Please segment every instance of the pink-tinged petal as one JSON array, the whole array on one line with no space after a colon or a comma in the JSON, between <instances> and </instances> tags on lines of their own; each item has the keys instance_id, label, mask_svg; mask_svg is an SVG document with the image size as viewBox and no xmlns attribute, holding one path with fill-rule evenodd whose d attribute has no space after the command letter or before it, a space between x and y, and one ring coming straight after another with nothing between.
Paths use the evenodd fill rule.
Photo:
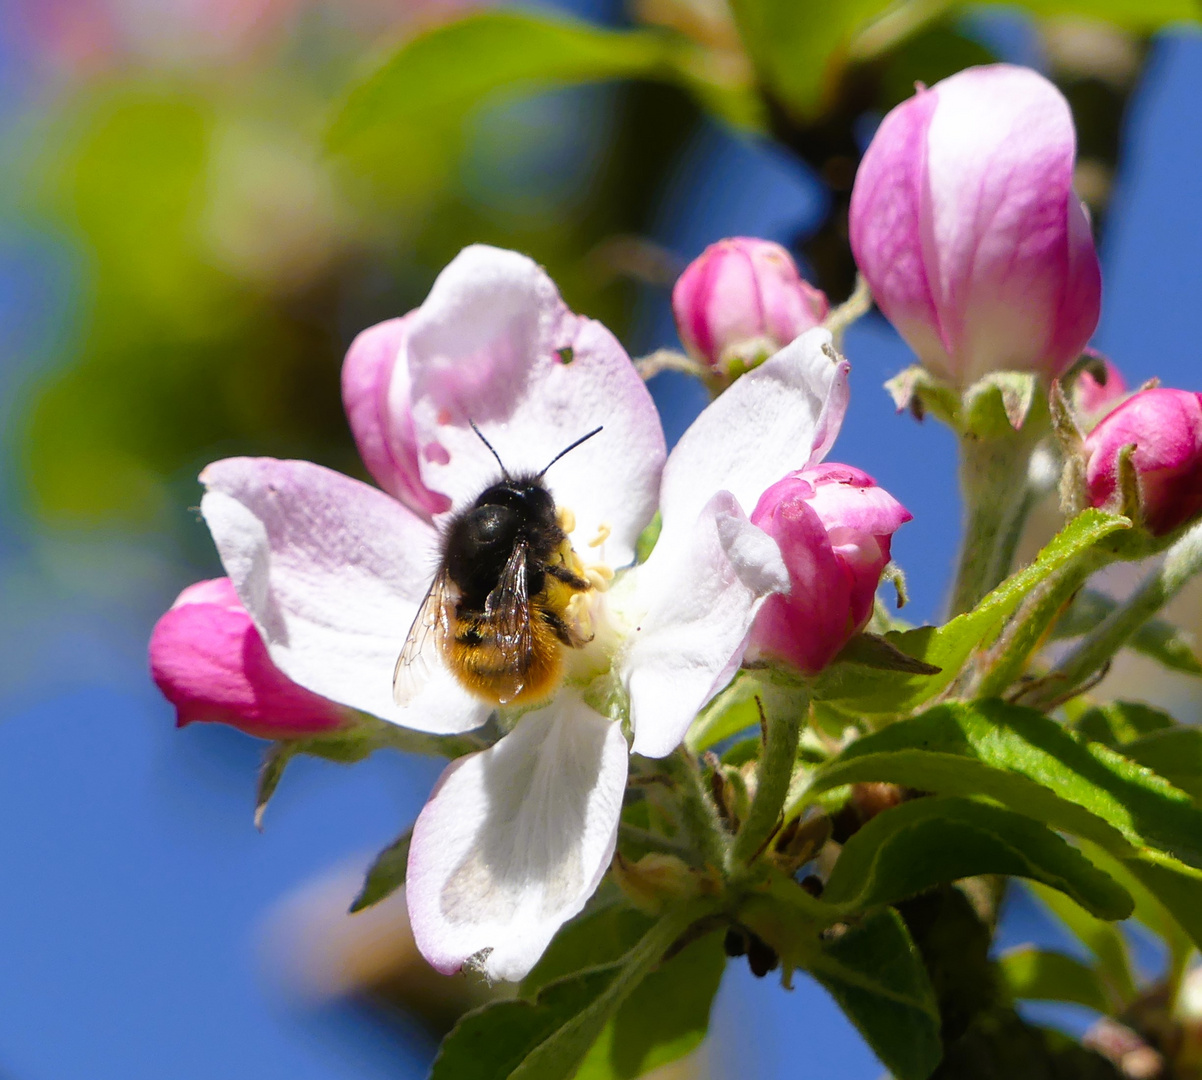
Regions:
<instances>
[{"instance_id":1,"label":"pink-tinged petal","mask_svg":"<svg viewBox=\"0 0 1202 1080\"><path fill-rule=\"evenodd\" d=\"M730 680L741 661L750 628L765 597L788 586L788 575L774 540L751 524L730 492L718 492L703 509L690 532L687 545L670 553L658 546L646 564L634 569L634 590L646 606L629 632L618 666L630 699L634 752L653 757L664 757L678 745L698 711Z\"/></svg>"},{"instance_id":2,"label":"pink-tinged petal","mask_svg":"<svg viewBox=\"0 0 1202 1080\"><path fill-rule=\"evenodd\" d=\"M351 720L352 712L293 683L275 666L228 578L223 578L191 585L180 594L172 608L159 619L150 638L149 655L152 677L166 698L176 707L179 726L196 721L224 722L252 735L273 739L302 737L336 729Z\"/></svg>"},{"instance_id":3,"label":"pink-tinged petal","mask_svg":"<svg viewBox=\"0 0 1202 1080\"><path fill-rule=\"evenodd\" d=\"M661 495L663 527L657 547L671 548L685 542L700 512L716 490L730 491L746 513L752 509L763 491L783 475L821 460L835 440L847 407L849 363L832 351L830 334L820 328L807 332L756 369L743 376L703 411L678 442L665 466Z\"/></svg>"},{"instance_id":4,"label":"pink-tinged petal","mask_svg":"<svg viewBox=\"0 0 1202 1080\"><path fill-rule=\"evenodd\" d=\"M947 369L946 348L942 339L939 317L924 257L924 193L926 186L926 140L937 101L935 93L920 87L915 96L894 108L881 123L858 168L849 209L849 239L858 268L870 284L876 304L929 368L939 372Z\"/></svg>"},{"instance_id":5,"label":"pink-tinged petal","mask_svg":"<svg viewBox=\"0 0 1202 1080\"><path fill-rule=\"evenodd\" d=\"M1098 380L1088 368L1080 372L1071 387L1071 399L1079 423L1088 431L1103 417L1119 405L1129 394L1129 389L1122 374L1113 362L1094 350L1088 348L1085 353L1101 363L1104 382Z\"/></svg>"},{"instance_id":6,"label":"pink-tinged petal","mask_svg":"<svg viewBox=\"0 0 1202 1080\"><path fill-rule=\"evenodd\" d=\"M621 345L601 324L571 314L545 272L525 255L475 245L462 251L440 275L413 321L408 349L415 426L422 452L421 471L427 486L449 496L456 507L465 506L500 476L498 464L468 424L474 420L512 475L540 471L562 450L597 426L602 432L565 456L550 469L545 479L558 505L572 509L577 520L573 546L582 551L605 527L611 531L598 556L616 567L632 560L637 537L655 512L665 449L661 425L650 396Z\"/></svg>"},{"instance_id":7,"label":"pink-tinged petal","mask_svg":"<svg viewBox=\"0 0 1202 1080\"><path fill-rule=\"evenodd\" d=\"M403 357L412 316L387 320L361 332L352 343L344 361L341 377L343 403L361 458L373 477L385 491L402 501L423 516L432 517L449 509L450 503L447 498L426 488L421 479L417 439L410 410L408 365Z\"/></svg>"},{"instance_id":8,"label":"pink-tinged petal","mask_svg":"<svg viewBox=\"0 0 1202 1080\"><path fill-rule=\"evenodd\" d=\"M1053 375L1081 352L1097 323L1100 301L1100 271L1085 214L1072 186L1076 137L1069 105L1053 84L1030 69L999 65L966 70L938 84L938 104L928 132L927 171L930 234L925 237L926 262L953 365L967 383L992 370L1046 368Z\"/></svg>"},{"instance_id":9,"label":"pink-tinged petal","mask_svg":"<svg viewBox=\"0 0 1202 1080\"><path fill-rule=\"evenodd\" d=\"M896 107L884 120L860 164L850 206L849 231L853 252L879 306L927 366L941 377L964 386L992 370L1022 369L1054 376L1078 356L1097 323L1100 306L1100 271L1086 214L1072 187L1076 137L1068 104L1053 84L1028 68L995 65L964 70Z\"/></svg>"},{"instance_id":10,"label":"pink-tinged petal","mask_svg":"<svg viewBox=\"0 0 1202 1080\"><path fill-rule=\"evenodd\" d=\"M780 659L807 673L819 672L869 620L881 575L890 558L892 533L913 516L865 473L850 466L829 463L791 474L765 490L750 520L776 541L790 577L790 589L769 597L760 610L751 637L750 653Z\"/></svg>"},{"instance_id":11,"label":"pink-tinged petal","mask_svg":"<svg viewBox=\"0 0 1202 1080\"><path fill-rule=\"evenodd\" d=\"M830 310L825 294L802 279L791 255L777 243L748 237L735 237L712 244L686 268L673 289L672 304L682 342L690 354L717 368L735 357L748 363L783 347L805 331L820 325Z\"/></svg>"},{"instance_id":12,"label":"pink-tinged petal","mask_svg":"<svg viewBox=\"0 0 1202 1080\"><path fill-rule=\"evenodd\" d=\"M412 622L439 564L436 530L397 501L367 485L309 462L240 458L208 465L201 478L208 489L201 506L226 570L276 664L293 681L332 700L416 730L445 734L469 730L486 720L490 707L472 698L441 665L436 665L431 683L404 709L392 702L392 672Z\"/></svg>"},{"instance_id":13,"label":"pink-tinged petal","mask_svg":"<svg viewBox=\"0 0 1202 1080\"><path fill-rule=\"evenodd\" d=\"M1083 451L1086 459L1086 493L1092 505L1118 509L1119 494L1118 462L1125 447L1134 446L1130 460L1138 479L1146 526L1154 535L1163 535L1202 513L1202 394L1169 388L1153 388L1137 392L1102 419L1084 441Z\"/></svg>"},{"instance_id":14,"label":"pink-tinged petal","mask_svg":"<svg viewBox=\"0 0 1202 1080\"><path fill-rule=\"evenodd\" d=\"M598 715L575 694L561 693L551 705L522 716L514 730L490 749L458 759L446 769L414 826L406 883L411 922L419 950L436 969L450 975L480 953L483 972L492 979L519 980L532 968L560 926L580 911L601 880L612 858L628 768L628 750L619 725Z\"/></svg>"}]
</instances>

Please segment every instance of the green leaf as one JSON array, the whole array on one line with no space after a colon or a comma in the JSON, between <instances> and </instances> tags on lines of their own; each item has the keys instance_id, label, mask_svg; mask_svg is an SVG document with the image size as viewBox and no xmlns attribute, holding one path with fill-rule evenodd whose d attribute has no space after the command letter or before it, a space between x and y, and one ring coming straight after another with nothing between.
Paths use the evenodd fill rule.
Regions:
<instances>
[{"instance_id":1,"label":"green leaf","mask_svg":"<svg viewBox=\"0 0 1202 1080\"><path fill-rule=\"evenodd\" d=\"M352 89L328 129L330 147L341 151L364 137L398 125L421 125L428 121L446 122L448 117L462 117L490 93L501 88L655 75L665 70L671 41L661 34L644 31L622 32L601 29L582 22L548 18L512 10L479 12L433 28L407 41L382 67Z\"/></svg>"},{"instance_id":2,"label":"green leaf","mask_svg":"<svg viewBox=\"0 0 1202 1080\"><path fill-rule=\"evenodd\" d=\"M1189 795L1198 803L1202 803L1202 730L1194 728L1177 728L1169 730L1158 731L1123 745L1120 751L1127 757L1152 770Z\"/></svg>"},{"instance_id":3,"label":"green leaf","mask_svg":"<svg viewBox=\"0 0 1202 1080\"><path fill-rule=\"evenodd\" d=\"M393 893L404 884L412 832L410 828L379 854L367 872L363 887L348 910L353 914L377 903Z\"/></svg>"},{"instance_id":4,"label":"green leaf","mask_svg":"<svg viewBox=\"0 0 1202 1080\"><path fill-rule=\"evenodd\" d=\"M1129 844L1140 850L1159 849L1192 866L1202 866L1202 813L1185 792L1100 744L1082 745L1051 719L1034 710L992 701L944 704L856 741L828 765L816 771L799 804L820 790L858 781L888 781L948 794L985 795L1058 828L1092 840L1124 857L1132 854Z\"/></svg>"},{"instance_id":5,"label":"green leaf","mask_svg":"<svg viewBox=\"0 0 1202 1080\"><path fill-rule=\"evenodd\" d=\"M663 916L617 961L582 971L541 986L534 1000L522 999L492 1004L465 1015L444 1040L429 1080L565 1080L573 1076L609 1021L645 977L649 975L676 940L696 921L712 915L716 907L712 901L704 900L677 907Z\"/></svg>"},{"instance_id":6,"label":"green leaf","mask_svg":"<svg viewBox=\"0 0 1202 1080\"><path fill-rule=\"evenodd\" d=\"M1178 23L1197 23L1200 11L1194 0L1151 0L1145 3L1140 0L1018 0L1018 5L1041 17L1081 16L1111 23L1128 30L1147 32Z\"/></svg>"},{"instance_id":7,"label":"green leaf","mask_svg":"<svg viewBox=\"0 0 1202 1080\"><path fill-rule=\"evenodd\" d=\"M1117 1012L1136 997L1136 986L1126 941L1120 929L1112 923L1097 918L1059 892L1029 881L1026 888L1062 922L1093 955L1096 961L1097 977L1113 1007L1101 1011ZM1105 873L1107 867L1100 867Z\"/></svg>"},{"instance_id":8,"label":"green leaf","mask_svg":"<svg viewBox=\"0 0 1202 1080\"><path fill-rule=\"evenodd\" d=\"M900 916L893 909L884 909L826 941L807 964L808 970L829 992L896 1080L926 1080L941 1060L940 1017L935 995L921 958Z\"/></svg>"},{"instance_id":9,"label":"green leaf","mask_svg":"<svg viewBox=\"0 0 1202 1080\"><path fill-rule=\"evenodd\" d=\"M1156 708L1135 702L1114 701L1085 709L1072 725L1078 735L1088 741L1097 742L1117 750L1143 736L1175 727L1175 722L1170 715Z\"/></svg>"},{"instance_id":10,"label":"green leaf","mask_svg":"<svg viewBox=\"0 0 1202 1080\"><path fill-rule=\"evenodd\" d=\"M1194 675L1202 675L1202 666L1195 652L1195 643L1192 635L1161 618L1153 618L1148 621L1127 640L1126 647L1157 661L1171 670ZM1079 636L1092 629L1118 605L1112 597L1092 590L1083 590L1076 598L1070 608L1059 620L1052 635L1056 640Z\"/></svg>"},{"instance_id":11,"label":"green leaf","mask_svg":"<svg viewBox=\"0 0 1202 1080\"><path fill-rule=\"evenodd\" d=\"M831 664L817 680L813 696L855 714L896 715L908 713L934 698L954 680L974 650L988 644L1025 597L1048 578L1086 556L1097 542L1131 525L1127 519L1092 509L1077 516L1041 551L1034 563L1007 579L972 609L939 628L929 627L885 635L885 640L906 654L942 669L939 675L913 675L881 671L853 663Z\"/></svg>"},{"instance_id":12,"label":"green leaf","mask_svg":"<svg viewBox=\"0 0 1202 1080\"><path fill-rule=\"evenodd\" d=\"M579 1016L586 1014L619 979L620 965L614 964L557 981L546 988L536 1002L517 1000L492 1003L464 1015L443 1041L430 1075L430 1080L503 1080L514 1075L530 1054ZM568 1077L578 1060L566 1063L558 1072L547 1072L547 1076Z\"/></svg>"},{"instance_id":13,"label":"green leaf","mask_svg":"<svg viewBox=\"0 0 1202 1080\"><path fill-rule=\"evenodd\" d=\"M1103 1014L1113 1012L1114 1004L1109 998L1097 972L1082 962L1059 952L1042 950L1026 944L999 956L998 966L1012 996L1017 999L1059 1001L1082 1005Z\"/></svg>"},{"instance_id":14,"label":"green leaf","mask_svg":"<svg viewBox=\"0 0 1202 1080\"><path fill-rule=\"evenodd\" d=\"M937 796L906 802L874 817L849 839L835 865L821 899L851 912L905 899L940 884L982 874L1003 874L1033 879L1064 892L1088 910L1106 919L1121 919L1131 914L1133 903L1127 892L1055 833L1033 819L1005 808L955 797Z\"/></svg>"},{"instance_id":15,"label":"green leaf","mask_svg":"<svg viewBox=\"0 0 1202 1080\"><path fill-rule=\"evenodd\" d=\"M645 978L620 1007L589 1052L576 1075L576 1080L629 1080L688 1054L701 1043L707 1032L711 1007L726 964L721 932L713 932L693 942Z\"/></svg>"},{"instance_id":16,"label":"green leaf","mask_svg":"<svg viewBox=\"0 0 1202 1080\"><path fill-rule=\"evenodd\" d=\"M854 33L891 4L892 0L763 0L732 0L731 6L742 41L762 83L789 113L800 119L812 119L820 114L835 85L848 43Z\"/></svg>"},{"instance_id":17,"label":"green leaf","mask_svg":"<svg viewBox=\"0 0 1202 1080\"><path fill-rule=\"evenodd\" d=\"M632 948L654 923L654 919L619 900L582 914L561 928L536 965L520 984L521 997L535 999L545 986L587 968L604 966L617 961Z\"/></svg>"},{"instance_id":18,"label":"green leaf","mask_svg":"<svg viewBox=\"0 0 1202 1080\"><path fill-rule=\"evenodd\" d=\"M1196 946L1202 949L1202 872L1170 858L1150 853L1123 860L1126 867L1148 890L1155 899L1166 908Z\"/></svg>"}]
</instances>

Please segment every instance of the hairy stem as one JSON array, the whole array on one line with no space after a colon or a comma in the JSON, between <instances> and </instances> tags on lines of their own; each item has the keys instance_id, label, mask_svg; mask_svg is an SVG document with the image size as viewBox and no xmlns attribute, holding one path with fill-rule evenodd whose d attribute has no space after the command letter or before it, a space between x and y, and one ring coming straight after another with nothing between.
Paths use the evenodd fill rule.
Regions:
<instances>
[{"instance_id":1,"label":"hairy stem","mask_svg":"<svg viewBox=\"0 0 1202 1080\"><path fill-rule=\"evenodd\" d=\"M1033 445L1023 432L1014 432L998 437L983 438L966 435L961 440L961 487L965 503L965 527L949 615L954 616L970 610L1008 575L1017 536L1032 502L1027 495L1027 473Z\"/></svg>"},{"instance_id":2,"label":"hairy stem","mask_svg":"<svg viewBox=\"0 0 1202 1080\"><path fill-rule=\"evenodd\" d=\"M1133 595L1124 603L1115 608L1050 672L1048 677L1023 698L1024 704L1047 708L1102 668L1126 642L1197 574L1202 570L1202 521L1195 524L1170 546L1159 566L1147 575Z\"/></svg>"},{"instance_id":3,"label":"hairy stem","mask_svg":"<svg viewBox=\"0 0 1202 1080\"><path fill-rule=\"evenodd\" d=\"M762 849L778 824L788 793L796 758L802 725L808 710L808 699L795 691L787 694L769 693L758 698L766 709L766 738L758 767L756 789L746 821L735 839L731 854L732 864L737 867L751 862Z\"/></svg>"},{"instance_id":4,"label":"hairy stem","mask_svg":"<svg viewBox=\"0 0 1202 1080\"><path fill-rule=\"evenodd\" d=\"M696 759L682 747L662 761L679 794L682 823L686 833L705 863L718 870L726 865L727 839L715 808L704 785Z\"/></svg>"}]
</instances>

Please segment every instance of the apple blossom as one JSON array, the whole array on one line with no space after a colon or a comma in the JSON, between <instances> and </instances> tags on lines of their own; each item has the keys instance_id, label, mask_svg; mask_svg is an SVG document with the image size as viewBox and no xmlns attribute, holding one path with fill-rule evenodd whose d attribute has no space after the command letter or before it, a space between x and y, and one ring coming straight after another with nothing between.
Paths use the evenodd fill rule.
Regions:
<instances>
[{"instance_id":1,"label":"apple blossom","mask_svg":"<svg viewBox=\"0 0 1202 1080\"><path fill-rule=\"evenodd\" d=\"M806 673L819 672L869 620L881 574L889 561L892 534L913 516L864 472L849 466L827 463L789 474L763 493L750 519L777 541L790 574L790 592L769 597L759 612L752 632L751 651L783 660Z\"/></svg>"},{"instance_id":2,"label":"apple blossom","mask_svg":"<svg viewBox=\"0 0 1202 1080\"><path fill-rule=\"evenodd\" d=\"M755 238L735 237L711 245L687 267L674 286L671 302L681 340L689 355L729 375L732 363L747 367L779 350L805 331L820 325L830 309L825 294L802 278L790 253L779 244Z\"/></svg>"},{"instance_id":3,"label":"apple blossom","mask_svg":"<svg viewBox=\"0 0 1202 1080\"><path fill-rule=\"evenodd\" d=\"M1001 64L963 70L895 107L883 120L861 162L852 193L849 221L851 247L878 305L933 375L965 387L992 371L1023 370L1054 377L1078 356L1098 323L1100 302L1100 271L1086 212L1072 187L1076 137L1069 105L1054 85L1033 70Z\"/></svg>"},{"instance_id":4,"label":"apple blossom","mask_svg":"<svg viewBox=\"0 0 1202 1080\"><path fill-rule=\"evenodd\" d=\"M1090 504L1099 507L1112 506L1120 496L1119 464L1124 448L1131 447L1130 461L1138 481L1145 526L1154 535L1165 535L1202 512L1202 394L1175 389L1153 388L1136 393L1102 419L1084 441L1086 490Z\"/></svg>"},{"instance_id":5,"label":"apple blossom","mask_svg":"<svg viewBox=\"0 0 1202 1080\"><path fill-rule=\"evenodd\" d=\"M228 577L196 583L183 590L171 608L158 621L150 638L149 657L153 678L166 698L176 707L179 726L196 721L219 721L264 738L281 739L304 737L331 731L352 721L352 711L295 684L276 667Z\"/></svg>"},{"instance_id":6,"label":"apple blossom","mask_svg":"<svg viewBox=\"0 0 1202 1080\"><path fill-rule=\"evenodd\" d=\"M541 469L560 450L596 426L603 431L555 464L545 479L595 587L586 595L594 636L589 646L568 652L565 679L554 695L531 710L501 709L501 740L448 766L415 824L407 880L408 903L418 946L437 969L451 973L473 957L490 977L518 979L532 966L560 925L579 911L610 864L631 752L662 757L677 747L697 712L736 672L762 599L789 586L780 550L746 515L762 491L784 473L819 462L838 432L847 401L846 367L821 329L805 335L738 382L704 411L665 461L664 438L652 400L622 347L602 325L570 313L546 273L524 255L478 246L466 249L442 272L422 306L408 318L393 377L405 380L421 484L458 511L496 479L497 464L470 424L474 422L514 474ZM398 706L390 692L393 666L439 562L440 526L389 494L310 463L232 458L205 468L203 512L231 578L280 670L313 692L384 719L429 733L454 733L479 727L497 707L474 697L440 664L414 700ZM637 539L659 508L663 528L647 562L633 567ZM389 387L389 420L404 407Z\"/></svg>"}]
</instances>

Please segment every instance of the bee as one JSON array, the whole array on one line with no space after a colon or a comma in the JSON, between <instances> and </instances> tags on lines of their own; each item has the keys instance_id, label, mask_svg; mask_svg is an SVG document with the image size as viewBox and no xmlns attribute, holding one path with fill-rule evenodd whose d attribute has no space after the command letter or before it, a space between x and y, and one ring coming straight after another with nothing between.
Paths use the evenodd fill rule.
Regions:
<instances>
[{"instance_id":1,"label":"bee","mask_svg":"<svg viewBox=\"0 0 1202 1080\"><path fill-rule=\"evenodd\" d=\"M568 612L573 598L591 589L543 477L560 458L603 430L599 427L571 443L538 473L511 476L494 448L472 422L472 427L501 467L502 478L482 492L472 505L452 518L444 536L440 567L413 623L394 670L393 689L397 704L408 705L429 678L436 663L444 663L460 684L477 697L498 704L533 703L549 696L558 684L564 663L563 648L581 648L593 638L584 636Z\"/></svg>"}]
</instances>

